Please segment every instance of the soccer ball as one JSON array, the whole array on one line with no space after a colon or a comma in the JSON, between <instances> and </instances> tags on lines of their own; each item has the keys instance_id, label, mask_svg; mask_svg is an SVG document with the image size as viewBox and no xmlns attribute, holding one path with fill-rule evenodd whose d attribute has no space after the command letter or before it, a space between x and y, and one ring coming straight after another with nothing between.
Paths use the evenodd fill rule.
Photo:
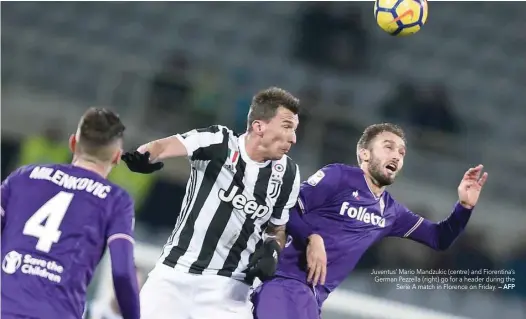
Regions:
<instances>
[{"instance_id":1,"label":"soccer ball","mask_svg":"<svg viewBox=\"0 0 526 319\"><path fill-rule=\"evenodd\" d=\"M428 10L427 0L376 0L375 3L374 12L377 23L381 29L394 36L405 36L413 34L419 31L423 26L427 20Z\"/></svg>"}]
</instances>

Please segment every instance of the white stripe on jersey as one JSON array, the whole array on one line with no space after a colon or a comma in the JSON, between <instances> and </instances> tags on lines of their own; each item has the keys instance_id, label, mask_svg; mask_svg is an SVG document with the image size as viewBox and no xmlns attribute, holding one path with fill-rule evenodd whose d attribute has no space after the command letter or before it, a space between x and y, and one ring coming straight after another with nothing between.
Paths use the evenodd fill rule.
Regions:
<instances>
[{"instance_id":1,"label":"white stripe on jersey","mask_svg":"<svg viewBox=\"0 0 526 319\"><path fill-rule=\"evenodd\" d=\"M196 195L197 191L200 187L204 178L204 170L200 170L192 167L192 172L189 181L187 182L186 193L181 206L181 210L178 217L177 221L172 234L166 244L164 245L162 254L158 262L161 263L164 259L169 254L172 247L178 245L179 237L181 233L183 226L187 221L189 213L195 202L197 197ZM197 165L206 165L207 163L202 162Z\"/></svg>"},{"instance_id":2,"label":"white stripe on jersey","mask_svg":"<svg viewBox=\"0 0 526 319\"><path fill-rule=\"evenodd\" d=\"M135 244L134 238L129 235L122 233L118 233L110 236L109 237L107 240L107 245L109 245L113 240L120 239L124 239L129 241L133 244Z\"/></svg>"},{"instance_id":3,"label":"white stripe on jersey","mask_svg":"<svg viewBox=\"0 0 526 319\"><path fill-rule=\"evenodd\" d=\"M222 200L217 195L221 188L227 189L233 179L233 175L228 173L228 169L223 166L220 173L218 180L221 180L221 183L215 182L211 190L210 196L208 196L204 204L203 209L195 222L194 232L191 238L190 244L185 254L181 256L176 267L176 269L184 270L191 266L197 259L202 247L205 245L204 240L207 230L208 230L214 216L213 212L216 212Z\"/></svg>"},{"instance_id":4,"label":"white stripe on jersey","mask_svg":"<svg viewBox=\"0 0 526 319\"><path fill-rule=\"evenodd\" d=\"M422 217L420 217L411 229L408 230L403 236L403 237L407 237L411 235L420 225L424 220L424 218Z\"/></svg>"},{"instance_id":5,"label":"white stripe on jersey","mask_svg":"<svg viewBox=\"0 0 526 319\"><path fill-rule=\"evenodd\" d=\"M241 215L235 214L231 214L230 218L217 246L209 266L212 272L216 272L223 267L224 262L228 255L230 250L239 236L244 223L246 221L247 215L245 214ZM245 187L245 191L250 194L254 193L254 187L258 177L259 169L250 169L247 167L244 174L243 183Z\"/></svg>"},{"instance_id":6,"label":"white stripe on jersey","mask_svg":"<svg viewBox=\"0 0 526 319\"><path fill-rule=\"evenodd\" d=\"M216 274L233 277L240 280L245 279L245 270L251 256L260 242L263 229L270 221L278 225L285 224L288 220L288 211L295 204L299 191L299 170L296 164L287 157L266 164L253 162L247 157L243 141L224 126L214 126L204 129L193 130L185 134L177 135L187 149L193 172L187 184L186 194L181 208L181 212L173 232L165 246L159 262L183 271L198 274ZM220 190L225 197L223 201L219 196Z\"/></svg>"}]
</instances>

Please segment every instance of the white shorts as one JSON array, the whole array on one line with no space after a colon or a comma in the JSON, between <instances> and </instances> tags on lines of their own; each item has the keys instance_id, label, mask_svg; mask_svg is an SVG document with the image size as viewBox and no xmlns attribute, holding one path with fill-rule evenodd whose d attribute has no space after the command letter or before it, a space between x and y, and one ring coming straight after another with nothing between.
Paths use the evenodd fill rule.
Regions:
<instances>
[{"instance_id":1,"label":"white shorts","mask_svg":"<svg viewBox=\"0 0 526 319\"><path fill-rule=\"evenodd\" d=\"M150 273L140 292L141 312L141 319L252 319L251 304L249 300L250 286L240 281L227 277L216 275L199 275L182 272L162 264L158 264Z\"/></svg>"}]
</instances>

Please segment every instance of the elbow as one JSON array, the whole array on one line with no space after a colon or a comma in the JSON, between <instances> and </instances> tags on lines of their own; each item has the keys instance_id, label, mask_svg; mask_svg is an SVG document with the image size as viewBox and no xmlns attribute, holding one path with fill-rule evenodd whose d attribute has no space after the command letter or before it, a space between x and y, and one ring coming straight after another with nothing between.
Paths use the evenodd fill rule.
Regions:
<instances>
[{"instance_id":1,"label":"elbow","mask_svg":"<svg viewBox=\"0 0 526 319\"><path fill-rule=\"evenodd\" d=\"M437 245L434 248L435 250L440 252L445 251L451 246L451 243L438 241Z\"/></svg>"}]
</instances>

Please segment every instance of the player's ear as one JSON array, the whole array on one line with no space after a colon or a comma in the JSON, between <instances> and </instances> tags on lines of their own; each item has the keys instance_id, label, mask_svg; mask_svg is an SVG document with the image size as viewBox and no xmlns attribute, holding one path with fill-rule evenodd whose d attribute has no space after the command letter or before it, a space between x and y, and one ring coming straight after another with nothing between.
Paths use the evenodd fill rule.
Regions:
<instances>
[{"instance_id":1,"label":"player's ear","mask_svg":"<svg viewBox=\"0 0 526 319\"><path fill-rule=\"evenodd\" d=\"M370 159L370 151L368 149L362 148L361 150L360 148L358 155L363 162L368 162Z\"/></svg>"},{"instance_id":2,"label":"player's ear","mask_svg":"<svg viewBox=\"0 0 526 319\"><path fill-rule=\"evenodd\" d=\"M252 128L255 134L259 136L263 136L262 135L266 127L264 122L259 120L257 120L252 123Z\"/></svg>"},{"instance_id":3,"label":"player's ear","mask_svg":"<svg viewBox=\"0 0 526 319\"><path fill-rule=\"evenodd\" d=\"M120 163L121 159L121 157L123 153L122 149L119 148L115 153L112 160L112 164L114 165L118 165Z\"/></svg>"},{"instance_id":4,"label":"player's ear","mask_svg":"<svg viewBox=\"0 0 526 319\"><path fill-rule=\"evenodd\" d=\"M72 153L75 153L75 149L76 149L77 142L75 134L71 134L69 138L69 147Z\"/></svg>"}]
</instances>

